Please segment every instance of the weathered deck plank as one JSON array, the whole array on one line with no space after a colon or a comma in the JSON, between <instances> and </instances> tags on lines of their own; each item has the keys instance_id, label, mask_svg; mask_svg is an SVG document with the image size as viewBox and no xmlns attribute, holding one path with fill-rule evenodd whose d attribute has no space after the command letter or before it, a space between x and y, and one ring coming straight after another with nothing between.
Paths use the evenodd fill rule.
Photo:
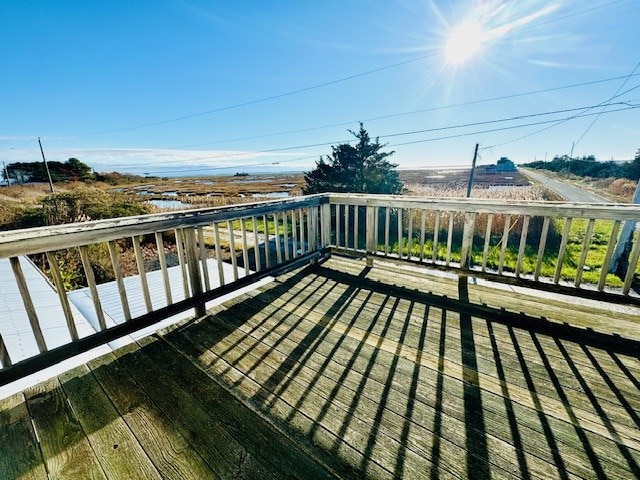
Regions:
<instances>
[{"instance_id":1,"label":"weathered deck plank","mask_svg":"<svg viewBox=\"0 0 640 480\"><path fill-rule=\"evenodd\" d=\"M614 305L611 310L549 298L540 299L523 291L495 290L483 285L463 285L454 280L398 269L366 268L363 262L333 258L324 264L295 271L212 309L204 319L184 322L66 373L19 395L0 401L0 477L51 478L310 478L380 479L403 478L488 478L505 479L640 478L640 330L638 318Z\"/></svg>"},{"instance_id":2,"label":"weathered deck plank","mask_svg":"<svg viewBox=\"0 0 640 480\"><path fill-rule=\"evenodd\" d=\"M22 392L0 401L0 447L1 451L0 458L0 478L20 478L26 480L46 479L47 476L42 458L42 454L35 435L28 410Z\"/></svg>"},{"instance_id":3,"label":"weathered deck plank","mask_svg":"<svg viewBox=\"0 0 640 480\"><path fill-rule=\"evenodd\" d=\"M124 421L117 412L110 400L90 372L85 364L64 373L58 377L63 391L94 452L97 452L98 460L107 478L154 479L161 479L160 475L137 440Z\"/></svg>"},{"instance_id":4,"label":"weathered deck plank","mask_svg":"<svg viewBox=\"0 0 640 480\"><path fill-rule=\"evenodd\" d=\"M117 354L121 360L121 364L139 383L152 400L173 423L180 433L187 438L193 449L209 462L214 471L222 478L231 478L244 475L253 478L277 479L277 476L253 457L223 428L221 419L213 419L206 410L200 407L191 394L180 387L168 372L155 364L134 345L119 350Z\"/></svg>"},{"instance_id":5,"label":"weathered deck plank","mask_svg":"<svg viewBox=\"0 0 640 480\"><path fill-rule=\"evenodd\" d=\"M233 323L233 319L229 318L226 323L222 314L216 316L216 322L222 322L224 327L228 328L229 334L225 339L225 343L231 342L237 338L240 339L237 344L232 343L226 349L226 351L237 351L241 349L240 341L244 332L249 328L249 334L253 336L252 343L254 344L247 347L248 351L252 350L255 356L260 344L269 344L275 341L280 341L278 353L283 358L287 358L291 355L291 351L282 350L282 338L286 337L287 341L291 343L290 348L293 349L304 339L286 334L286 332L280 332L275 328L270 325L255 326L250 324L244 325L239 327ZM485 410L495 408L494 415L494 423L486 423L490 427L495 427L495 421L503 417L503 413L500 409L500 399L498 395L494 395L495 401L491 403L490 399L484 398L485 405L482 406ZM389 379L389 372L382 368L377 376L374 370L369 371L368 378L373 379L379 378L379 385L383 386L387 384ZM334 352L327 352L327 354L325 366L330 366L342 364L343 360ZM411 383L410 374L405 378L401 378L402 369L400 368L394 371L395 376L400 378L394 378L394 390L396 387L395 383L399 381L399 385ZM345 341L341 338L332 338L328 339L326 346L339 344L341 341L344 349L348 349L349 340ZM389 355L380 359L382 364L393 364L394 356ZM349 365L349 377L357 374L358 367L356 363ZM504 437L508 431L508 426L504 426L506 427L496 435L495 439L505 438ZM322 391L332 391L325 385L321 386L319 381L314 387ZM338 385L349 385L349 378L340 378ZM401 401L400 403L390 408L396 412L402 411ZM604 446L600 453L603 454L611 450L611 445L609 444ZM389 393L385 398L387 404L392 404L393 395ZM458 421L464 422L464 412L459 411L457 415ZM273 340L270 340L268 335L263 334L268 332L267 326L272 327L272 332ZM447 392L451 394L451 397L456 398L460 397L460 391ZM295 376L296 380L302 378L299 371L295 370ZM300 323L296 327L296 331L306 330ZM321 355L319 347L312 358L315 358ZM268 360L262 356L258 359L261 364ZM588 473L591 470L588 468L581 471L582 474ZM451 439L453 435L448 431L446 438ZM367 385L367 391L371 391L371 381ZM372 400L380 400L381 397L372 396ZM435 404L430 400L430 408L435 408ZM542 444L545 445L544 438L534 438L534 440L543 440ZM627 476L622 471L622 475L618 475L618 479ZM565 437L566 439L567 429L571 430L568 424L565 429ZM527 439L531 438L531 431L527 432ZM311 330L313 324L310 322L307 328ZM224 358L229 360L229 354L225 354ZM422 372L421 380L422 382L425 372ZM496 449L497 453L502 453L501 449ZM305 363L309 364L311 360L305 360ZM410 367L410 363L407 363L407 371ZM415 400L419 403L422 399L419 398ZM492 428L488 428L488 433L491 433ZM357 342L352 342L355 346L357 349ZM615 470L615 461L613 466L609 466ZM295 321L304 322L304 320L299 319ZM532 443L533 447L536 447L537 443ZM582 458L582 461L586 461L588 462L586 458ZM571 442L571 436L569 431L569 439ZM508 447L507 445L503 445L502 448ZM404 396L404 402L408 399ZM544 451L540 454L544 457ZM430 420L425 423L431 424ZM464 446L464 439L461 444ZM273 362L277 365L277 360ZM418 392L413 392L414 396ZM365 361L368 357L364 356ZM309 365L303 365L304 368ZM534 414L531 411L529 415ZM494 405L487 405L487 403L492 404ZM359 380L361 382L367 380ZM344 363L349 363L345 360ZM460 385L463 383L459 381Z\"/></svg>"},{"instance_id":6,"label":"weathered deck plank","mask_svg":"<svg viewBox=\"0 0 640 480\"><path fill-rule=\"evenodd\" d=\"M92 448L80 423L74 414L66 398L57 378L26 390L25 393L28 407L32 417L37 437L42 450L47 472L50 478L61 479L103 479L107 478L95 453Z\"/></svg>"},{"instance_id":7,"label":"weathered deck plank","mask_svg":"<svg viewBox=\"0 0 640 480\"><path fill-rule=\"evenodd\" d=\"M174 428L170 419L166 417L123 367L119 366L113 355L106 355L89 363L92 372L113 403L119 414L136 436L142 447L164 479L187 479L216 478L216 474L209 468L204 460L194 450L183 436Z\"/></svg>"}]
</instances>

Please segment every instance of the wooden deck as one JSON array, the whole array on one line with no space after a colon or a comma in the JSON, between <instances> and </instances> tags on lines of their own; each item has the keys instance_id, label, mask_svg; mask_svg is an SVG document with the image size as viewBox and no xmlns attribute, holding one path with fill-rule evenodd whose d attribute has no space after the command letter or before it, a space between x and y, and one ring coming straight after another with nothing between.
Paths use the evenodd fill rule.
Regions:
<instances>
[{"instance_id":1,"label":"wooden deck","mask_svg":"<svg viewBox=\"0 0 640 480\"><path fill-rule=\"evenodd\" d=\"M613 306L605 311L579 301L550 299L515 291L463 283L395 268L366 268L363 262L334 258L323 264L295 271L215 309L207 317L170 329L0 402L0 478L334 478L640 478L640 326L637 313Z\"/></svg>"}]
</instances>

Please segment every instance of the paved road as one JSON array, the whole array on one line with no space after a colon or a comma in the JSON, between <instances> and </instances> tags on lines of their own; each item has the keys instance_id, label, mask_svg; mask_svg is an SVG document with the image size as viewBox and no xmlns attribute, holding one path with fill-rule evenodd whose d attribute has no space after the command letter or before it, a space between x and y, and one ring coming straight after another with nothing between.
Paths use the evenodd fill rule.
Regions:
<instances>
[{"instance_id":1,"label":"paved road","mask_svg":"<svg viewBox=\"0 0 640 480\"><path fill-rule=\"evenodd\" d=\"M601 196L584 190L571 184L547 176L539 172L521 168L520 172L527 176L533 181L546 187L563 197L568 201L575 202L600 203L610 203L611 201Z\"/></svg>"}]
</instances>

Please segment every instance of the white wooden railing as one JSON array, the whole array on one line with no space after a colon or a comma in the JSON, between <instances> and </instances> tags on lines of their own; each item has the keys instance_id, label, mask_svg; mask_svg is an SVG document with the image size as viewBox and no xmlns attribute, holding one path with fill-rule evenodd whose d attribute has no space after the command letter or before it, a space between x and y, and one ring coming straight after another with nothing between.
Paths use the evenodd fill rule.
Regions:
<instances>
[{"instance_id":1,"label":"white wooden railing","mask_svg":"<svg viewBox=\"0 0 640 480\"><path fill-rule=\"evenodd\" d=\"M637 235L633 238L628 265L613 288L608 285L615 279L608 272L622 223L640 221L640 207L632 205L600 205L518 202L463 199L431 199L414 197L346 194L324 194L276 201L65 225L0 233L0 260L9 258L14 278L0 280L15 282L39 353L30 358L12 363L11 347L0 329L0 385L190 309L195 309L195 315L204 315L206 302L269 275L315 261L334 251L366 256L370 263L378 259L423 265L467 276L474 276L601 299L640 304L632 289L640 251ZM38 256L57 292L61 315L66 319L68 342L50 349L42 330L52 312L39 311L23 274L19 256ZM59 260L62 251L77 250L97 321L95 334L79 336ZM91 257L96 245L101 245L110 259L122 322L114 324L105 317L100 287L94 275L95 259ZM126 241L139 271L135 285L127 279L121 264L121 245ZM164 244L169 237L177 246L179 282L171 283ZM157 271L149 272L143 257L143 247L155 244ZM162 279L162 298L152 295L147 277L152 274ZM590 256L593 247L607 243L598 266ZM142 299L143 310L130 308L131 298Z\"/></svg>"},{"instance_id":2,"label":"white wooden railing","mask_svg":"<svg viewBox=\"0 0 640 480\"><path fill-rule=\"evenodd\" d=\"M637 232L632 239L629 260L620 280L609 272L613 253L619 239L622 224L640 222L640 206L631 204L575 204L556 202L525 202L467 199L427 199L418 197L344 194L331 194L328 218L332 218L331 244L339 250L366 253L370 259L383 258L420 264L474 276L486 277L495 280L599 298L617 298L635 303L637 296L632 295L631 289L638 266L640 247ZM590 258L591 249L604 241L607 245L602 260ZM569 258L569 246L575 246L577 240L580 244L577 258ZM590 271L591 282L584 281L585 271Z\"/></svg>"},{"instance_id":3,"label":"white wooden railing","mask_svg":"<svg viewBox=\"0 0 640 480\"><path fill-rule=\"evenodd\" d=\"M324 246L320 233L320 205L327 200L322 196L310 196L284 200L163 214L158 214L5 232L0 234L0 259L9 259L24 310L19 313L26 317L39 352L35 357L12 364L11 347L0 330L0 385L150 325L189 309L194 309L197 316L204 315L206 302L280 271L317 260ZM32 297L19 259L22 255L41 259L57 292L60 304L59 314L65 316L68 333L68 344L49 349L43 330L53 312L38 310L38 300ZM70 302L59 259L70 249L77 251L93 306L97 333L80 338L76 326L75 310ZM94 274L95 262L91 255L96 245L108 250L119 302L118 314L124 321L115 325L105 313L101 291ZM156 262L159 266L163 295L152 295L148 279L150 273L143 257L144 245L156 244ZM121 264L123 241L133 254L137 268L137 278L133 288L126 277ZM171 282L165 249L167 238L177 246L179 280ZM143 312L134 313L131 300L143 298ZM17 312L0 312L0 316L9 316ZM214 258L207 258L210 249Z\"/></svg>"}]
</instances>

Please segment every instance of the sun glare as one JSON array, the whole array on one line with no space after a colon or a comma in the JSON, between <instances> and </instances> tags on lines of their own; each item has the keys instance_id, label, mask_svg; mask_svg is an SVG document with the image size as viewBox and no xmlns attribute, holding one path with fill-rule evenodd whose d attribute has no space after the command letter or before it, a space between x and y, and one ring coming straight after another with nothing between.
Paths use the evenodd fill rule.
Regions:
<instances>
[{"instance_id":1,"label":"sun glare","mask_svg":"<svg viewBox=\"0 0 640 480\"><path fill-rule=\"evenodd\" d=\"M452 29L448 37L445 48L445 56L447 64L456 65L464 63L474 57L478 52L482 46L484 34L482 27L478 22L472 21L467 21Z\"/></svg>"}]
</instances>

